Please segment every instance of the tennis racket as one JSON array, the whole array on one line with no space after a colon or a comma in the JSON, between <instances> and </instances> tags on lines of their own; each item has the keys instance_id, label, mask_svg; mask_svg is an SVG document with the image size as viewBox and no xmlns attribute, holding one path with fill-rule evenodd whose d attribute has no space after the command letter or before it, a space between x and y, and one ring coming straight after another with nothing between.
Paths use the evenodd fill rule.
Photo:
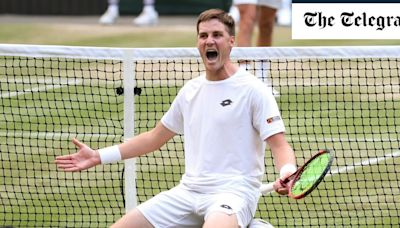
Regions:
<instances>
[{"instance_id":1,"label":"tennis racket","mask_svg":"<svg viewBox=\"0 0 400 228\"><path fill-rule=\"evenodd\" d=\"M287 188L288 192L288 196L295 199L299 199L303 198L313 191L323 179L329 170L333 161L334 157L330 150L321 150L312 157L301 167L294 173L281 181L282 186ZM265 194L274 191L273 184L275 183L269 183L261 186L260 190L262 194Z\"/></svg>"}]
</instances>

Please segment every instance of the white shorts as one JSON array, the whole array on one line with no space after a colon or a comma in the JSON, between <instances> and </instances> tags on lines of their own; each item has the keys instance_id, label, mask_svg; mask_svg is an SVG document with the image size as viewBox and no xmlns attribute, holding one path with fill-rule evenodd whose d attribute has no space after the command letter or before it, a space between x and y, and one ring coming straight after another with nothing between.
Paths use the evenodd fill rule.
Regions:
<instances>
[{"instance_id":1,"label":"white shorts","mask_svg":"<svg viewBox=\"0 0 400 228\"><path fill-rule=\"evenodd\" d=\"M188 190L179 185L170 190L161 193L140 205L137 208L154 227L161 228L180 227L184 228L195 227L201 227L209 214L213 212L222 212L230 215L232 214L236 214L239 226L242 227L246 227L251 221L254 215L258 202L251 202L255 200L249 200L239 195L231 193L206 194Z\"/></svg>"},{"instance_id":2,"label":"white shorts","mask_svg":"<svg viewBox=\"0 0 400 228\"><path fill-rule=\"evenodd\" d=\"M248 4L253 4L270 7L271 8L278 9L282 7L282 4L283 0L233 0L233 5Z\"/></svg>"}]
</instances>

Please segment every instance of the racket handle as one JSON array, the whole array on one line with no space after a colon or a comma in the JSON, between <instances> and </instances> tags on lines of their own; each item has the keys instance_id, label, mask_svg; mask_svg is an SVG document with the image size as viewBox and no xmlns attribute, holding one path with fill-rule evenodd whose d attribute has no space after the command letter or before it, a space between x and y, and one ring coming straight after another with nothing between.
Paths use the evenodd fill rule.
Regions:
<instances>
[{"instance_id":1,"label":"racket handle","mask_svg":"<svg viewBox=\"0 0 400 228\"><path fill-rule=\"evenodd\" d=\"M273 183L263 184L261 185L260 190L261 194L264 195L268 193L270 193L274 191L274 186L273 188L274 183L272 182Z\"/></svg>"}]
</instances>

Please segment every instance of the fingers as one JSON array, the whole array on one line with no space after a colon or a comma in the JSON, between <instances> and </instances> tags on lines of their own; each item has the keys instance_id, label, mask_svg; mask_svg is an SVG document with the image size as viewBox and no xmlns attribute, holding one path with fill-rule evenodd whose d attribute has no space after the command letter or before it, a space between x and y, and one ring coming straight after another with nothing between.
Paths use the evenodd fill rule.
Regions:
<instances>
[{"instance_id":1,"label":"fingers","mask_svg":"<svg viewBox=\"0 0 400 228\"><path fill-rule=\"evenodd\" d=\"M281 179L277 179L274 184L274 188L277 193L281 195L287 195L289 191L288 189L288 185Z\"/></svg>"},{"instance_id":2,"label":"fingers","mask_svg":"<svg viewBox=\"0 0 400 228\"><path fill-rule=\"evenodd\" d=\"M74 144L79 148L81 148L85 146L85 144L81 143L78 139L74 138L72 140L73 145Z\"/></svg>"},{"instance_id":3,"label":"fingers","mask_svg":"<svg viewBox=\"0 0 400 228\"><path fill-rule=\"evenodd\" d=\"M74 165L70 164L66 165L58 165L58 168L63 170L69 172L79 171L79 168Z\"/></svg>"},{"instance_id":4,"label":"fingers","mask_svg":"<svg viewBox=\"0 0 400 228\"><path fill-rule=\"evenodd\" d=\"M85 144L80 142L78 139L74 138L73 140L72 138L72 143L78 147L78 151L75 153L69 155L57 156L54 161L59 169L60 169L67 172L72 172L84 170L92 167L96 165L96 164L100 164L100 161L93 161L93 157L94 151Z\"/></svg>"},{"instance_id":5,"label":"fingers","mask_svg":"<svg viewBox=\"0 0 400 228\"><path fill-rule=\"evenodd\" d=\"M70 165L75 163L72 156L70 155L66 155L64 156L60 156L56 157L56 160L55 158L54 163L56 163L59 168L66 167L64 166Z\"/></svg>"},{"instance_id":6,"label":"fingers","mask_svg":"<svg viewBox=\"0 0 400 228\"><path fill-rule=\"evenodd\" d=\"M56 164L58 169L60 169L66 172L74 172L82 170L77 166L75 161L69 155L67 156L63 156L57 157L55 161L54 161Z\"/></svg>"},{"instance_id":7,"label":"fingers","mask_svg":"<svg viewBox=\"0 0 400 228\"><path fill-rule=\"evenodd\" d=\"M58 157L53 161L57 164L67 164L72 163L74 162L70 159L72 158L62 158ZM71 157L69 156L62 156L65 157Z\"/></svg>"},{"instance_id":8,"label":"fingers","mask_svg":"<svg viewBox=\"0 0 400 228\"><path fill-rule=\"evenodd\" d=\"M76 172L81 170L80 168L72 165L68 165L70 166L66 165L64 166L58 165L58 168L61 169L66 172Z\"/></svg>"},{"instance_id":9,"label":"fingers","mask_svg":"<svg viewBox=\"0 0 400 228\"><path fill-rule=\"evenodd\" d=\"M54 163L56 163L57 167L62 170L67 172L71 172L80 171L80 169L76 164L76 154L69 154L71 155L66 155L58 156L55 158ZM73 140L72 138L72 143L75 145L80 149L86 145L82 143L77 139L75 137Z\"/></svg>"},{"instance_id":10,"label":"fingers","mask_svg":"<svg viewBox=\"0 0 400 228\"><path fill-rule=\"evenodd\" d=\"M70 155L66 155L62 156L57 156L55 159L55 163L56 163L66 160L71 160L72 158L72 156Z\"/></svg>"},{"instance_id":11,"label":"fingers","mask_svg":"<svg viewBox=\"0 0 400 228\"><path fill-rule=\"evenodd\" d=\"M62 160L60 161L61 160L57 161L56 159L55 163L57 164L57 168L67 172L77 171L76 168L75 164L72 163L67 161Z\"/></svg>"},{"instance_id":12,"label":"fingers","mask_svg":"<svg viewBox=\"0 0 400 228\"><path fill-rule=\"evenodd\" d=\"M75 167L75 165L70 163L59 163L58 162L57 167L61 169L66 169Z\"/></svg>"},{"instance_id":13,"label":"fingers","mask_svg":"<svg viewBox=\"0 0 400 228\"><path fill-rule=\"evenodd\" d=\"M289 192L287 188L285 187L278 187L276 190L277 193L281 195L287 195Z\"/></svg>"}]
</instances>

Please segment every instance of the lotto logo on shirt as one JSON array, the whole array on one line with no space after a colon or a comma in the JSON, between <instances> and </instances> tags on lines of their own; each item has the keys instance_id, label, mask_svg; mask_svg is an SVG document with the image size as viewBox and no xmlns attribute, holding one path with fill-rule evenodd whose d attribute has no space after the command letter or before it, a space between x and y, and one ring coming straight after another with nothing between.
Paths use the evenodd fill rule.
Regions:
<instances>
[{"instance_id":1,"label":"lotto logo on shirt","mask_svg":"<svg viewBox=\"0 0 400 228\"><path fill-rule=\"evenodd\" d=\"M281 117L279 116L275 116L270 118L269 118L266 120L267 124L271 124L276 121L281 120Z\"/></svg>"},{"instance_id":2,"label":"lotto logo on shirt","mask_svg":"<svg viewBox=\"0 0 400 228\"><path fill-rule=\"evenodd\" d=\"M292 38L295 39L398 39L400 36L400 0L332 0L292 0Z\"/></svg>"}]
</instances>

